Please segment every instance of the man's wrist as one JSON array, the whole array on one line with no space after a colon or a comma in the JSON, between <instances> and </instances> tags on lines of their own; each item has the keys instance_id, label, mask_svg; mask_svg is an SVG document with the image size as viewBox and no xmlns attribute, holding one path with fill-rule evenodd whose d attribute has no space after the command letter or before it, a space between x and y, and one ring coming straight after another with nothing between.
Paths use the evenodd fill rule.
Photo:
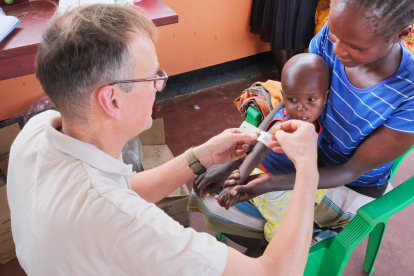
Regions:
<instances>
[{"instance_id":1,"label":"man's wrist","mask_svg":"<svg viewBox=\"0 0 414 276\"><path fill-rule=\"evenodd\" d=\"M210 149L203 144L199 146L193 148L193 152L196 157L200 162L200 164L207 168L211 167L213 165L212 163Z\"/></svg>"}]
</instances>

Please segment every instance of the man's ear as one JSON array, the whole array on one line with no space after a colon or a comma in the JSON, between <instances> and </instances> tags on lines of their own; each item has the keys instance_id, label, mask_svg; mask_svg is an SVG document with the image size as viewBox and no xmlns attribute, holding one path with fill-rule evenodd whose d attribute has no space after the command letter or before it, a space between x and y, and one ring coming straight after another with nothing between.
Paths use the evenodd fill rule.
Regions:
<instances>
[{"instance_id":1,"label":"man's ear","mask_svg":"<svg viewBox=\"0 0 414 276\"><path fill-rule=\"evenodd\" d=\"M324 101L324 105L327 104L327 100L330 89L329 89L325 92Z\"/></svg>"},{"instance_id":2,"label":"man's ear","mask_svg":"<svg viewBox=\"0 0 414 276\"><path fill-rule=\"evenodd\" d=\"M400 42L406 38L411 32L413 28L413 26L411 25L408 26L402 29L394 39L393 42L396 43Z\"/></svg>"},{"instance_id":3,"label":"man's ear","mask_svg":"<svg viewBox=\"0 0 414 276\"><path fill-rule=\"evenodd\" d=\"M114 87L115 86L104 86L100 88L99 88L97 92L97 97L99 105L106 114L110 117L117 121L121 121L120 103L120 99L118 98L118 94Z\"/></svg>"}]
</instances>

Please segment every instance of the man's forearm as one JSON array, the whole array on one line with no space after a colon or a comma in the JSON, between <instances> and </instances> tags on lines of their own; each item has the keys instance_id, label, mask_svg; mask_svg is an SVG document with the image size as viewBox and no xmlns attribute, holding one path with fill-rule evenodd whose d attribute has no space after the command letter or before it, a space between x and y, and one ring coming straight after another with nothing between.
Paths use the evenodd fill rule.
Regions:
<instances>
[{"instance_id":1,"label":"man's forearm","mask_svg":"<svg viewBox=\"0 0 414 276\"><path fill-rule=\"evenodd\" d=\"M154 203L159 201L185 183L195 175L189 167L183 154L156 168L147 171L141 172L130 178L131 189L134 191L144 199L150 202Z\"/></svg>"},{"instance_id":2,"label":"man's forearm","mask_svg":"<svg viewBox=\"0 0 414 276\"><path fill-rule=\"evenodd\" d=\"M303 165L298 165L295 184L290 202L282 223L260 260L262 266L264 270L270 272L277 268L280 275L299 275L303 274L311 241L311 237L314 213L314 201L318 180L318 173L316 165L305 164Z\"/></svg>"}]
</instances>

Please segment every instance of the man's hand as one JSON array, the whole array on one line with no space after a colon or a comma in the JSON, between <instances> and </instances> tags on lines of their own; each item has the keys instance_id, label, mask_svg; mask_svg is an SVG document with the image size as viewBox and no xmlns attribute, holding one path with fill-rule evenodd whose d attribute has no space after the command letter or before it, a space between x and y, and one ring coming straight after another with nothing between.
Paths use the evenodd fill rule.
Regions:
<instances>
[{"instance_id":1,"label":"man's hand","mask_svg":"<svg viewBox=\"0 0 414 276\"><path fill-rule=\"evenodd\" d=\"M297 120L291 120L276 126L272 138L275 142L268 143L268 147L271 148L274 152L281 153L285 153L293 163L297 166L298 163L306 163L315 161L317 157L317 141L318 137L313 124Z\"/></svg>"},{"instance_id":2,"label":"man's hand","mask_svg":"<svg viewBox=\"0 0 414 276\"><path fill-rule=\"evenodd\" d=\"M257 135L251 134L242 133L237 129L227 129L220 134L212 138L204 144L193 149L195 156L199 159L201 163L204 167L208 168L216 164L223 164L232 161L236 160L244 156L245 152L246 146L242 146L257 140Z\"/></svg>"}]
</instances>

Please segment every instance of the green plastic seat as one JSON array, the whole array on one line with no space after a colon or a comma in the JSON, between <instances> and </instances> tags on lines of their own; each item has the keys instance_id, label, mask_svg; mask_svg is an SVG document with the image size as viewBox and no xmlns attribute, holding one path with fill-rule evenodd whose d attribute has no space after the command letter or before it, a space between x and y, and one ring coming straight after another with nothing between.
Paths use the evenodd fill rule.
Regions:
<instances>
[{"instance_id":1,"label":"green plastic seat","mask_svg":"<svg viewBox=\"0 0 414 276\"><path fill-rule=\"evenodd\" d=\"M246 117L245 121L249 123L254 126L258 127L262 121L262 116L260 112L253 107L251 105L247 110Z\"/></svg>"},{"instance_id":2,"label":"green plastic seat","mask_svg":"<svg viewBox=\"0 0 414 276\"><path fill-rule=\"evenodd\" d=\"M375 271L374 265L380 249L388 223L389 217L399 212L414 202L414 175L411 178L381 197L362 207L358 210L356 215L349 225L336 236L322 241L311 247L304 275L320 275L333 276L342 274L355 247L364 239L369 235L369 237L363 270L370 275ZM414 148L414 146L395 161L391 172L390 183L396 172L403 160Z\"/></svg>"}]
</instances>

